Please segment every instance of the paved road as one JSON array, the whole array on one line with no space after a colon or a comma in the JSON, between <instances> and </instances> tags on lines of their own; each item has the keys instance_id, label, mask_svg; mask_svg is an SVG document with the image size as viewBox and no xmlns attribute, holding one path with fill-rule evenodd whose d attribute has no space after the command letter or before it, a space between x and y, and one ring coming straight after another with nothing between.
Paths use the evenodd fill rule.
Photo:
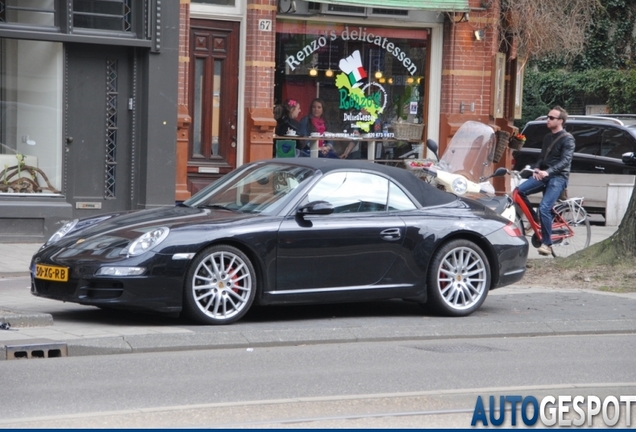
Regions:
<instances>
[{"instance_id":1,"label":"paved road","mask_svg":"<svg viewBox=\"0 0 636 432\"><path fill-rule=\"evenodd\" d=\"M51 315L52 323L35 327L19 327L14 330L0 330L0 360L17 351L41 350L37 344L61 343L66 347L69 356L195 349L242 348L342 342L354 343L367 341L451 339L461 337L472 337L615 333L636 333L636 294L614 294L570 288L554 289L517 285L492 291L480 310L471 316L459 319L450 319L426 314L418 305L398 300L351 305L334 305L256 308L238 323L228 326L198 326L182 319L136 313L109 311L33 297L28 290L28 277L0 279L3 307L8 310L21 308L21 313ZM33 349L27 344L36 344Z\"/></svg>"}]
</instances>

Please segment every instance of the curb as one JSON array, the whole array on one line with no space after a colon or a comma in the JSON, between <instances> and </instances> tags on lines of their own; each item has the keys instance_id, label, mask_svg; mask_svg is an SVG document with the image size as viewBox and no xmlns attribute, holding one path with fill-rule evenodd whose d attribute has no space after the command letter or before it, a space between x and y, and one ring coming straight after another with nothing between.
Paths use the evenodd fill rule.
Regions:
<instances>
[{"instance_id":1,"label":"curb","mask_svg":"<svg viewBox=\"0 0 636 432\"><path fill-rule=\"evenodd\" d=\"M30 272L1 272L0 270L0 279L5 278L24 277L30 277Z\"/></svg>"},{"instance_id":2,"label":"curb","mask_svg":"<svg viewBox=\"0 0 636 432\"><path fill-rule=\"evenodd\" d=\"M28 327L32 327L53 326L53 319L51 314L26 312L12 309L0 309L0 322L5 322L16 328Z\"/></svg>"},{"instance_id":3,"label":"curb","mask_svg":"<svg viewBox=\"0 0 636 432\"><path fill-rule=\"evenodd\" d=\"M242 329L213 332L127 335L59 341L47 340L29 341L28 345L35 346L39 343L49 344L54 343L65 346L68 357L103 355L226 349L251 349L292 346L393 341L413 341L492 338L576 335L623 334L636 334L636 318L605 321L592 320L576 330L570 321L556 322L521 322L493 329L492 325L473 325L468 332L464 326L450 331L444 322L434 326L408 326L390 329L385 327L363 328L340 327L315 329L255 330ZM0 345L0 360L7 360L6 347Z\"/></svg>"}]
</instances>

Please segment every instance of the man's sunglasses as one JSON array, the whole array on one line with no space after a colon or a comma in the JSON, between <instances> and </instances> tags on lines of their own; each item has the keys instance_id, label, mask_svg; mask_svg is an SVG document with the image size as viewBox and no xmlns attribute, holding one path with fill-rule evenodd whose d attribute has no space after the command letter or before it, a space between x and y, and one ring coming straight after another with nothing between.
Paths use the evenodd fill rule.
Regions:
<instances>
[{"instance_id":1,"label":"man's sunglasses","mask_svg":"<svg viewBox=\"0 0 636 432\"><path fill-rule=\"evenodd\" d=\"M556 117L548 115L547 117L549 120L553 120L560 119L560 117Z\"/></svg>"}]
</instances>

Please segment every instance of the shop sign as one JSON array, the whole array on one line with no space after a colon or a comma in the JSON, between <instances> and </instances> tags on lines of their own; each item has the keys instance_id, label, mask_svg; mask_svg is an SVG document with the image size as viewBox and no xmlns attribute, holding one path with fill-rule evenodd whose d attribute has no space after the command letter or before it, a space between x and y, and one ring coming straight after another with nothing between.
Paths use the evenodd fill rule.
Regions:
<instances>
[{"instance_id":1,"label":"shop sign","mask_svg":"<svg viewBox=\"0 0 636 432\"><path fill-rule=\"evenodd\" d=\"M356 50L349 56L339 60L339 68L341 72L335 76L335 85L339 90L339 110L355 110L359 112L353 114L349 113L344 114L344 121L355 122L355 126L368 133L386 107L388 99L387 90L379 83L375 82L365 83L367 72L363 66L360 51ZM344 41L359 41L380 47L393 56L403 65L411 76L417 73L417 67L402 49L398 47L386 37L367 32L366 28L360 27L351 30L346 25L339 35L335 30L331 30L329 34L321 36L307 44L293 55L287 56L286 65L293 71L315 53L340 37ZM364 94L368 90L375 90L370 95Z\"/></svg>"},{"instance_id":2,"label":"shop sign","mask_svg":"<svg viewBox=\"0 0 636 432\"><path fill-rule=\"evenodd\" d=\"M365 28L359 27L350 31L348 26L346 26L340 33L340 38L345 41L359 41L368 43L380 47L396 58L408 71L412 77L417 73L417 67L402 49L398 47L386 37L367 32ZM338 34L335 30L331 30L330 34L321 36L306 45L294 55L287 56L286 63L293 72L300 64L321 48L328 45L327 36L332 41L337 40Z\"/></svg>"}]
</instances>

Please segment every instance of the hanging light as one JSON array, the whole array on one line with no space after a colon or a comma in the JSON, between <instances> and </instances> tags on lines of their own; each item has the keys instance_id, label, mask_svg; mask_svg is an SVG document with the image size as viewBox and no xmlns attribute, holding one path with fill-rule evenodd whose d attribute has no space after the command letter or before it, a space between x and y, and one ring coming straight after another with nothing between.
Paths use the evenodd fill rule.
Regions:
<instances>
[{"instance_id":1,"label":"hanging light","mask_svg":"<svg viewBox=\"0 0 636 432\"><path fill-rule=\"evenodd\" d=\"M406 81L407 81L408 84L412 84L414 82L414 78L412 77L408 77Z\"/></svg>"},{"instance_id":2,"label":"hanging light","mask_svg":"<svg viewBox=\"0 0 636 432\"><path fill-rule=\"evenodd\" d=\"M379 82L381 83L385 83L386 81L387 80L383 77L381 78L379 78Z\"/></svg>"},{"instance_id":3,"label":"hanging light","mask_svg":"<svg viewBox=\"0 0 636 432\"><path fill-rule=\"evenodd\" d=\"M328 77L332 77L334 73L332 69L331 68L331 38L329 41L328 50L329 48L328 59L328 68L325 72L325 76Z\"/></svg>"},{"instance_id":4,"label":"hanging light","mask_svg":"<svg viewBox=\"0 0 636 432\"><path fill-rule=\"evenodd\" d=\"M389 79L388 77L388 82L389 84L393 84L393 79L391 76Z\"/></svg>"},{"instance_id":5,"label":"hanging light","mask_svg":"<svg viewBox=\"0 0 636 432\"><path fill-rule=\"evenodd\" d=\"M381 71L379 70L375 72L375 78L379 80L380 79L384 76L383 75Z\"/></svg>"},{"instance_id":6,"label":"hanging light","mask_svg":"<svg viewBox=\"0 0 636 432\"><path fill-rule=\"evenodd\" d=\"M312 67L309 71L309 75L313 77L317 76L318 74L318 70L314 67Z\"/></svg>"}]
</instances>

